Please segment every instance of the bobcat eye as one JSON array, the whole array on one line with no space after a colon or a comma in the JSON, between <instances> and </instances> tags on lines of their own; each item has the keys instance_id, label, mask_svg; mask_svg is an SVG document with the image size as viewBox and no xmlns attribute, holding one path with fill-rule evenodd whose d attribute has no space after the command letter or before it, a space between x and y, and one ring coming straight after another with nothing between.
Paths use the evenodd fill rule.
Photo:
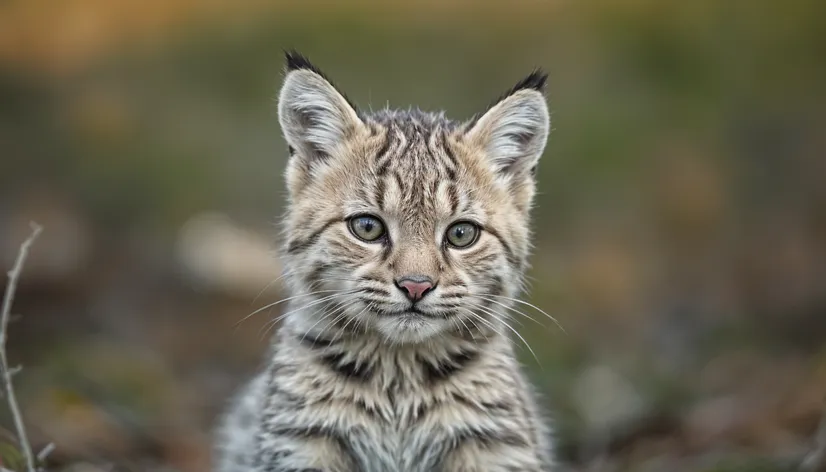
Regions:
<instances>
[{"instance_id":1,"label":"bobcat eye","mask_svg":"<svg viewBox=\"0 0 826 472\"><path fill-rule=\"evenodd\" d=\"M385 233L385 228L383 223L376 217L368 215L355 216L349 220L349 229L356 237L366 242L374 242L381 238Z\"/></svg>"},{"instance_id":2,"label":"bobcat eye","mask_svg":"<svg viewBox=\"0 0 826 472\"><path fill-rule=\"evenodd\" d=\"M449 227L446 232L446 241L452 246L456 248L467 248L477 241L479 233L479 229L477 225L469 222L458 222Z\"/></svg>"}]
</instances>

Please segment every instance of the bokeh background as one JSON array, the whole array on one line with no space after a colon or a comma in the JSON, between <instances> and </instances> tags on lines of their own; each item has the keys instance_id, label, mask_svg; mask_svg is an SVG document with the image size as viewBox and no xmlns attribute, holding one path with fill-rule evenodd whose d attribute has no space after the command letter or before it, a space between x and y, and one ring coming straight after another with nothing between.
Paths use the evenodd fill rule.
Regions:
<instances>
[{"instance_id":1,"label":"bokeh background","mask_svg":"<svg viewBox=\"0 0 826 472\"><path fill-rule=\"evenodd\" d=\"M246 314L285 295L278 283L277 225L284 201L282 175L286 154L273 106L282 75L282 50L293 46L311 57L362 107L396 106L446 110L453 118L469 118L537 65L547 69L554 130L540 168L530 300L556 317L564 328L516 325L538 355L539 363L523 348L522 359L555 419L560 459L570 471L791 471L811 446L826 392L826 11L821 0L753 1L383 1L9 0L0 3L0 263L10 268L33 219L46 227L25 268L9 339L11 363L24 365L16 379L34 446L56 443L49 469L80 471L207 471L212 426L227 397L257 368L269 341L265 325L281 312L280 305L236 325ZM4 433L0 453L7 467L14 467L13 439Z\"/></svg>"}]
</instances>

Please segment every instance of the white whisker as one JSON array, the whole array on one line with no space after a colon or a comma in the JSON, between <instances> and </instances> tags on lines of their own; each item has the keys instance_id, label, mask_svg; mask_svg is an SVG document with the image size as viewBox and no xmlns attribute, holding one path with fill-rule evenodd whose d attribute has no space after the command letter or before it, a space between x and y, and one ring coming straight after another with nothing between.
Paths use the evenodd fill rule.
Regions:
<instances>
[{"instance_id":1,"label":"white whisker","mask_svg":"<svg viewBox=\"0 0 826 472\"><path fill-rule=\"evenodd\" d=\"M496 328L492 323L473 311L463 307L460 307L469 313L475 318L490 328L492 331L500 336L505 337L505 334L498 330Z\"/></svg>"},{"instance_id":2,"label":"white whisker","mask_svg":"<svg viewBox=\"0 0 826 472\"><path fill-rule=\"evenodd\" d=\"M323 321L336 314L347 309L353 302L353 300L344 300L346 301L339 302L333 307L332 311L326 313L322 316L309 328L305 332L300 341L303 342L306 336L319 324ZM322 329L322 333L325 331Z\"/></svg>"},{"instance_id":3,"label":"white whisker","mask_svg":"<svg viewBox=\"0 0 826 472\"><path fill-rule=\"evenodd\" d=\"M347 326L354 320L358 318L361 314L369 308L370 308L371 304L366 304L364 308L359 312L355 315L351 317L339 331L338 335L339 334L343 335L346 331ZM334 335L333 342L337 339Z\"/></svg>"},{"instance_id":4,"label":"white whisker","mask_svg":"<svg viewBox=\"0 0 826 472\"><path fill-rule=\"evenodd\" d=\"M560 330L567 334L567 333L558 320L540 308L530 303L520 299L499 295L488 294L485 296L499 298L511 301L528 306L536 310L548 318L555 323Z\"/></svg>"},{"instance_id":5,"label":"white whisker","mask_svg":"<svg viewBox=\"0 0 826 472\"><path fill-rule=\"evenodd\" d=\"M346 292L340 291L335 291L336 293L321 298L295 309L286 312L265 324L266 329L265 333L282 319L289 315L311 307L332 299L338 296L346 295L358 292L356 291L350 291Z\"/></svg>"},{"instance_id":6,"label":"white whisker","mask_svg":"<svg viewBox=\"0 0 826 472\"><path fill-rule=\"evenodd\" d=\"M496 319L512 332L520 339L530 352L538 364L541 366L541 363L533 350L529 344L519 332L509 325L506 320L494 311L486 307L480 305L476 305L475 307L482 310L492 316Z\"/></svg>"},{"instance_id":7,"label":"white whisker","mask_svg":"<svg viewBox=\"0 0 826 472\"><path fill-rule=\"evenodd\" d=\"M523 316L537 324L544 327L546 326L544 325L534 318L527 314L515 308L502 303L492 299L482 296L477 295L476 297L483 300L493 303L513 312Z\"/></svg>"},{"instance_id":8,"label":"white whisker","mask_svg":"<svg viewBox=\"0 0 826 472\"><path fill-rule=\"evenodd\" d=\"M258 309L247 315L237 322L236 322L235 326L236 326L245 321L256 314L267 309L288 301L304 297L315 295L321 293L340 292L344 292L340 290L321 290L304 294L300 294L289 297L284 298L272 303L266 305Z\"/></svg>"}]
</instances>

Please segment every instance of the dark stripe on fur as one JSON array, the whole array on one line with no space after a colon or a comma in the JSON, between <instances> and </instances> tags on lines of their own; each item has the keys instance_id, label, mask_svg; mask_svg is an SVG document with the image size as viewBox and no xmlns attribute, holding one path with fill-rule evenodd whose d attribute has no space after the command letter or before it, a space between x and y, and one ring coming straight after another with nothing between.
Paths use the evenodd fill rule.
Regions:
<instances>
[{"instance_id":1,"label":"dark stripe on fur","mask_svg":"<svg viewBox=\"0 0 826 472\"><path fill-rule=\"evenodd\" d=\"M345 434L333 428L316 425L303 426L281 427L268 431L274 436L284 436L299 439L327 439L336 443L352 463L356 464L358 461ZM298 470L318 470L316 469L295 469Z\"/></svg>"},{"instance_id":2,"label":"dark stripe on fur","mask_svg":"<svg viewBox=\"0 0 826 472\"><path fill-rule=\"evenodd\" d=\"M334 345L335 343L331 340L325 338L319 337L309 333L306 333L302 335L297 337L302 344L313 349L323 349Z\"/></svg>"},{"instance_id":3,"label":"dark stripe on fur","mask_svg":"<svg viewBox=\"0 0 826 472\"><path fill-rule=\"evenodd\" d=\"M323 232L332 225L340 221L339 218L329 220L323 224L323 226L311 234L310 236L303 240L293 240L288 243L287 252L291 254L302 251L315 243Z\"/></svg>"},{"instance_id":4,"label":"dark stripe on fur","mask_svg":"<svg viewBox=\"0 0 826 472\"><path fill-rule=\"evenodd\" d=\"M490 227L484 227L483 229L495 237L500 243L503 247L508 261L511 266L515 268L521 268L522 266L521 262L517 258L510 246L501 235L497 231Z\"/></svg>"},{"instance_id":5,"label":"dark stripe on fur","mask_svg":"<svg viewBox=\"0 0 826 472\"><path fill-rule=\"evenodd\" d=\"M493 275L488 285L488 289L487 293L488 295L497 296L501 295L503 290L503 279L498 275Z\"/></svg>"},{"instance_id":6,"label":"dark stripe on fur","mask_svg":"<svg viewBox=\"0 0 826 472\"><path fill-rule=\"evenodd\" d=\"M271 383L268 391L270 398L275 399L280 404L287 406L296 411L302 410L306 405L306 400L302 397L283 389L279 383L276 381Z\"/></svg>"},{"instance_id":7,"label":"dark stripe on fur","mask_svg":"<svg viewBox=\"0 0 826 472\"><path fill-rule=\"evenodd\" d=\"M323 274L331 269L331 265L324 263L320 263L315 265L311 271L307 276L306 279L308 286L312 287L314 288L321 280Z\"/></svg>"},{"instance_id":8,"label":"dark stripe on fur","mask_svg":"<svg viewBox=\"0 0 826 472\"><path fill-rule=\"evenodd\" d=\"M360 290L361 292L366 293L378 295L388 296L390 295L388 291L383 289L371 287L361 287Z\"/></svg>"},{"instance_id":9,"label":"dark stripe on fur","mask_svg":"<svg viewBox=\"0 0 826 472\"><path fill-rule=\"evenodd\" d=\"M471 363L478 359L479 355L477 351L462 350L455 353L451 353L448 358L435 360L427 359L418 359L422 366L425 380L430 383L436 383L447 379L461 371Z\"/></svg>"},{"instance_id":10,"label":"dark stripe on fur","mask_svg":"<svg viewBox=\"0 0 826 472\"><path fill-rule=\"evenodd\" d=\"M441 135L441 141L442 147L447 157L450 162L452 168L455 170L455 167L459 164L448 140L447 134L444 130Z\"/></svg>"},{"instance_id":11,"label":"dark stripe on fur","mask_svg":"<svg viewBox=\"0 0 826 472\"><path fill-rule=\"evenodd\" d=\"M489 254L488 254L478 258L479 259L475 259L474 264L477 268L480 264L488 264L493 262L498 259L499 255L499 254L494 252Z\"/></svg>"},{"instance_id":12,"label":"dark stripe on fur","mask_svg":"<svg viewBox=\"0 0 826 472\"><path fill-rule=\"evenodd\" d=\"M482 414L489 414L493 412L502 413L507 413L512 411L513 407L514 406L505 401L489 402L477 402L471 400L460 393L456 392L452 396L456 402L473 409Z\"/></svg>"},{"instance_id":13,"label":"dark stripe on fur","mask_svg":"<svg viewBox=\"0 0 826 472\"><path fill-rule=\"evenodd\" d=\"M392 142L391 135L391 129L387 128L384 136L384 140L376 155L376 161L378 165L378 169L377 171L378 175L384 175L389 168L390 160L389 152Z\"/></svg>"},{"instance_id":14,"label":"dark stripe on fur","mask_svg":"<svg viewBox=\"0 0 826 472\"><path fill-rule=\"evenodd\" d=\"M458 161L448 141L447 136L444 131L442 134L442 148L449 161L449 164L445 166L445 171L446 169L448 179L452 182L456 182L457 175Z\"/></svg>"},{"instance_id":15,"label":"dark stripe on fur","mask_svg":"<svg viewBox=\"0 0 826 472\"><path fill-rule=\"evenodd\" d=\"M325 365L338 374L350 380L361 382L367 382L373 377L373 371L370 365L350 360L345 360L346 353L331 353L320 356L320 358Z\"/></svg>"},{"instance_id":16,"label":"dark stripe on fur","mask_svg":"<svg viewBox=\"0 0 826 472\"><path fill-rule=\"evenodd\" d=\"M381 279L371 274L366 274L361 277L363 280L375 282L380 283L386 283Z\"/></svg>"},{"instance_id":17,"label":"dark stripe on fur","mask_svg":"<svg viewBox=\"0 0 826 472\"><path fill-rule=\"evenodd\" d=\"M383 419L379 410L373 405L368 405L363 398L358 397L355 400L354 404L358 409L371 418L375 420Z\"/></svg>"},{"instance_id":18,"label":"dark stripe on fur","mask_svg":"<svg viewBox=\"0 0 826 472\"><path fill-rule=\"evenodd\" d=\"M450 204L451 214L455 216L457 215L458 209L460 202L458 191L454 182L455 176L448 185L447 190L448 197Z\"/></svg>"},{"instance_id":19,"label":"dark stripe on fur","mask_svg":"<svg viewBox=\"0 0 826 472\"><path fill-rule=\"evenodd\" d=\"M374 195L374 200L376 205L380 210L384 211L385 198L386 186L384 179L378 179L377 184Z\"/></svg>"},{"instance_id":20,"label":"dark stripe on fur","mask_svg":"<svg viewBox=\"0 0 826 472\"><path fill-rule=\"evenodd\" d=\"M517 432L495 430L482 427L473 427L459 431L454 437L449 440L452 449L456 449L470 443L474 443L484 448L491 448L498 445L504 445L512 447L525 448L529 447L529 442L522 435Z\"/></svg>"}]
</instances>

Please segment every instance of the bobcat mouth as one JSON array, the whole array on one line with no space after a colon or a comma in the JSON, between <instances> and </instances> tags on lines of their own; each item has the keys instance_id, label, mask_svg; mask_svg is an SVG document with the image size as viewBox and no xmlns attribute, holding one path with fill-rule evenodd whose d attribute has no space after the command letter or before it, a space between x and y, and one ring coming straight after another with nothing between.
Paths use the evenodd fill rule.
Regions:
<instances>
[{"instance_id":1,"label":"bobcat mouth","mask_svg":"<svg viewBox=\"0 0 826 472\"><path fill-rule=\"evenodd\" d=\"M441 314L425 312L412 305L409 309L400 311L390 311L378 310L377 314L381 316L416 316L426 318L445 318Z\"/></svg>"}]
</instances>

